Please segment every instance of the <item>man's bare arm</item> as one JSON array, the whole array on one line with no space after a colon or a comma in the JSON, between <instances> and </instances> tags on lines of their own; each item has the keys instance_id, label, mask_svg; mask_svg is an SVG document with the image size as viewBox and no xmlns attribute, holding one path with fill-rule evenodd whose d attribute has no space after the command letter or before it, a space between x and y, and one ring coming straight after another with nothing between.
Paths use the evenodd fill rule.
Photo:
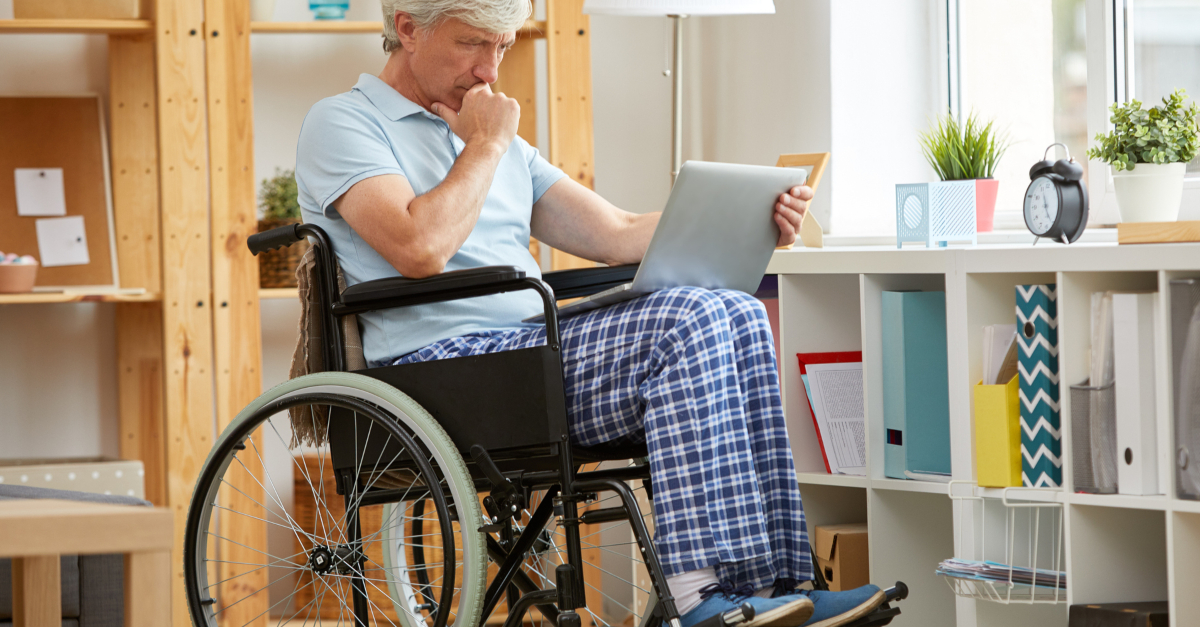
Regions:
<instances>
[{"instance_id":1,"label":"man's bare arm","mask_svg":"<svg viewBox=\"0 0 1200 627\"><path fill-rule=\"evenodd\" d=\"M563 178L551 186L533 207L531 229L533 236L553 247L573 255L611 265L619 265L641 262L662 212L636 214L621 210L593 191L569 178Z\"/></svg>"},{"instance_id":2,"label":"man's bare arm","mask_svg":"<svg viewBox=\"0 0 1200 627\"><path fill-rule=\"evenodd\" d=\"M519 107L516 101L501 94L492 94L485 82L469 91L459 112L435 103L434 112L443 117L458 136L463 138L466 145L444 180L432 190L418 197L406 179L398 175L384 175L357 182L332 205L354 230L402 275L411 278L423 278L440 273L473 230L494 177L497 166L513 140L519 118Z\"/></svg>"}]
</instances>

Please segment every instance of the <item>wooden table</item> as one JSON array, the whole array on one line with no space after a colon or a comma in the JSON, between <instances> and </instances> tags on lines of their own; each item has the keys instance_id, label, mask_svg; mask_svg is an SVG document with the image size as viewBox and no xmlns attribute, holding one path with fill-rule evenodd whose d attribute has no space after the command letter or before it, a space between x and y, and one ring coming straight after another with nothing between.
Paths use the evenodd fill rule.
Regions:
<instances>
[{"instance_id":1,"label":"wooden table","mask_svg":"<svg viewBox=\"0 0 1200 627\"><path fill-rule=\"evenodd\" d=\"M172 513L169 509L53 500L17 500L0 500L0 557L12 557L13 609L14 627L61 627L60 555L125 553L125 626L130 627L160 627L170 624L170 551L173 541Z\"/></svg>"}]
</instances>

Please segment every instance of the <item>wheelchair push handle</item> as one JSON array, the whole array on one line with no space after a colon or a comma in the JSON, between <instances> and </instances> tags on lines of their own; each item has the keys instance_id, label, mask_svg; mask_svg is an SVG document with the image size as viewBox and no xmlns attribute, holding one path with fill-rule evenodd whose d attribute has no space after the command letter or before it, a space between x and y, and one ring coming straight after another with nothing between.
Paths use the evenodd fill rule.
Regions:
<instances>
[{"instance_id":1,"label":"wheelchair push handle","mask_svg":"<svg viewBox=\"0 0 1200 627\"><path fill-rule=\"evenodd\" d=\"M253 234L248 237L247 244L252 254L256 255L271 250L289 246L305 238L300 228L302 224L292 224Z\"/></svg>"}]
</instances>

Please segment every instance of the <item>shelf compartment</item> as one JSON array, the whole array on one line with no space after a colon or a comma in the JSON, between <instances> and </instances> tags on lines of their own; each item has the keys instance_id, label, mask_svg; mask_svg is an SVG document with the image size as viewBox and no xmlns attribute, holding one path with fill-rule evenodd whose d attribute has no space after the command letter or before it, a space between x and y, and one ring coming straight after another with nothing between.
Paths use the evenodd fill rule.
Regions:
<instances>
[{"instance_id":1,"label":"shelf compartment","mask_svg":"<svg viewBox=\"0 0 1200 627\"><path fill-rule=\"evenodd\" d=\"M901 492L926 493L945 495L947 492L947 484L938 482L915 480L907 480L884 478L872 478L869 485L876 490L885 490Z\"/></svg>"},{"instance_id":2,"label":"shelf compartment","mask_svg":"<svg viewBox=\"0 0 1200 627\"><path fill-rule=\"evenodd\" d=\"M801 485L800 489L807 528L811 539L817 526L843 524L864 523L868 521L866 489L859 487L850 487L827 485L813 485Z\"/></svg>"},{"instance_id":3,"label":"shelf compartment","mask_svg":"<svg viewBox=\"0 0 1200 627\"><path fill-rule=\"evenodd\" d=\"M0 294L0 305L17 304L38 304L88 302L156 302L162 299L160 294L151 292L139 294L132 294L97 292L92 293L82 292L50 293L32 292L34 293L10 294Z\"/></svg>"},{"instance_id":4,"label":"shelf compartment","mask_svg":"<svg viewBox=\"0 0 1200 627\"><path fill-rule=\"evenodd\" d=\"M150 20L86 19L0 19L0 34L113 34L118 35L148 33L153 33L154 23Z\"/></svg>"},{"instance_id":5,"label":"shelf compartment","mask_svg":"<svg viewBox=\"0 0 1200 627\"><path fill-rule=\"evenodd\" d=\"M1070 604L1088 603L1159 601L1168 599L1168 583L1167 544L1165 512L1145 509L1132 509L1071 504L1068 516L1068 579L1070 583Z\"/></svg>"},{"instance_id":6,"label":"shelf compartment","mask_svg":"<svg viewBox=\"0 0 1200 627\"><path fill-rule=\"evenodd\" d=\"M382 34L382 23L374 21L316 20L303 22L251 22L251 33L274 34L293 34L297 33L318 34L352 34L356 33L375 34ZM518 36L540 38L545 36L546 26L546 21L527 20L525 24L518 31Z\"/></svg>"},{"instance_id":7,"label":"shelf compartment","mask_svg":"<svg viewBox=\"0 0 1200 627\"><path fill-rule=\"evenodd\" d=\"M901 605L905 624L932 627L949 627L956 624L956 597L935 573L936 564L954 552L953 514L951 504L944 491L939 494L928 494L868 489L870 565L871 581L882 586L889 585L898 580L905 582L912 591L920 590Z\"/></svg>"},{"instance_id":8,"label":"shelf compartment","mask_svg":"<svg viewBox=\"0 0 1200 627\"><path fill-rule=\"evenodd\" d=\"M786 422L797 472L827 476L819 442L796 358L797 353L848 351L862 350L860 311L860 277L856 274L814 274L810 275L780 275L778 285L778 303L781 332L779 338L781 370L781 387Z\"/></svg>"},{"instance_id":9,"label":"shelf compartment","mask_svg":"<svg viewBox=\"0 0 1200 627\"><path fill-rule=\"evenodd\" d=\"M1172 593L1169 599L1176 624L1184 624L1182 617L1194 617L1200 614L1200 595L1196 594L1196 584L1200 579L1200 513L1175 512L1171 515Z\"/></svg>"}]
</instances>

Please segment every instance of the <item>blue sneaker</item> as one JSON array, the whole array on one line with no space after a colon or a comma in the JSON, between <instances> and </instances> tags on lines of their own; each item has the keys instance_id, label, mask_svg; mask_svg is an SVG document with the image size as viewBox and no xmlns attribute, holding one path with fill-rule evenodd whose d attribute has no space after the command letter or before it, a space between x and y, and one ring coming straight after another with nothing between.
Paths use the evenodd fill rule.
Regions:
<instances>
[{"instance_id":1,"label":"blue sneaker","mask_svg":"<svg viewBox=\"0 0 1200 627\"><path fill-rule=\"evenodd\" d=\"M708 619L740 607L744 603L749 603L755 610L755 617L747 622L739 624L738 627L798 627L806 622L813 613L813 603L809 598L792 595L770 599L750 596L745 598L727 594L714 594L703 601L695 608L680 617L681 627L692 627Z\"/></svg>"},{"instance_id":2,"label":"blue sneaker","mask_svg":"<svg viewBox=\"0 0 1200 627\"><path fill-rule=\"evenodd\" d=\"M776 597L776 599L786 599L805 598L811 600L814 608L813 613L803 627L837 627L857 620L875 610L885 599L885 593L875 585L866 585L849 591L798 590Z\"/></svg>"}]
</instances>

